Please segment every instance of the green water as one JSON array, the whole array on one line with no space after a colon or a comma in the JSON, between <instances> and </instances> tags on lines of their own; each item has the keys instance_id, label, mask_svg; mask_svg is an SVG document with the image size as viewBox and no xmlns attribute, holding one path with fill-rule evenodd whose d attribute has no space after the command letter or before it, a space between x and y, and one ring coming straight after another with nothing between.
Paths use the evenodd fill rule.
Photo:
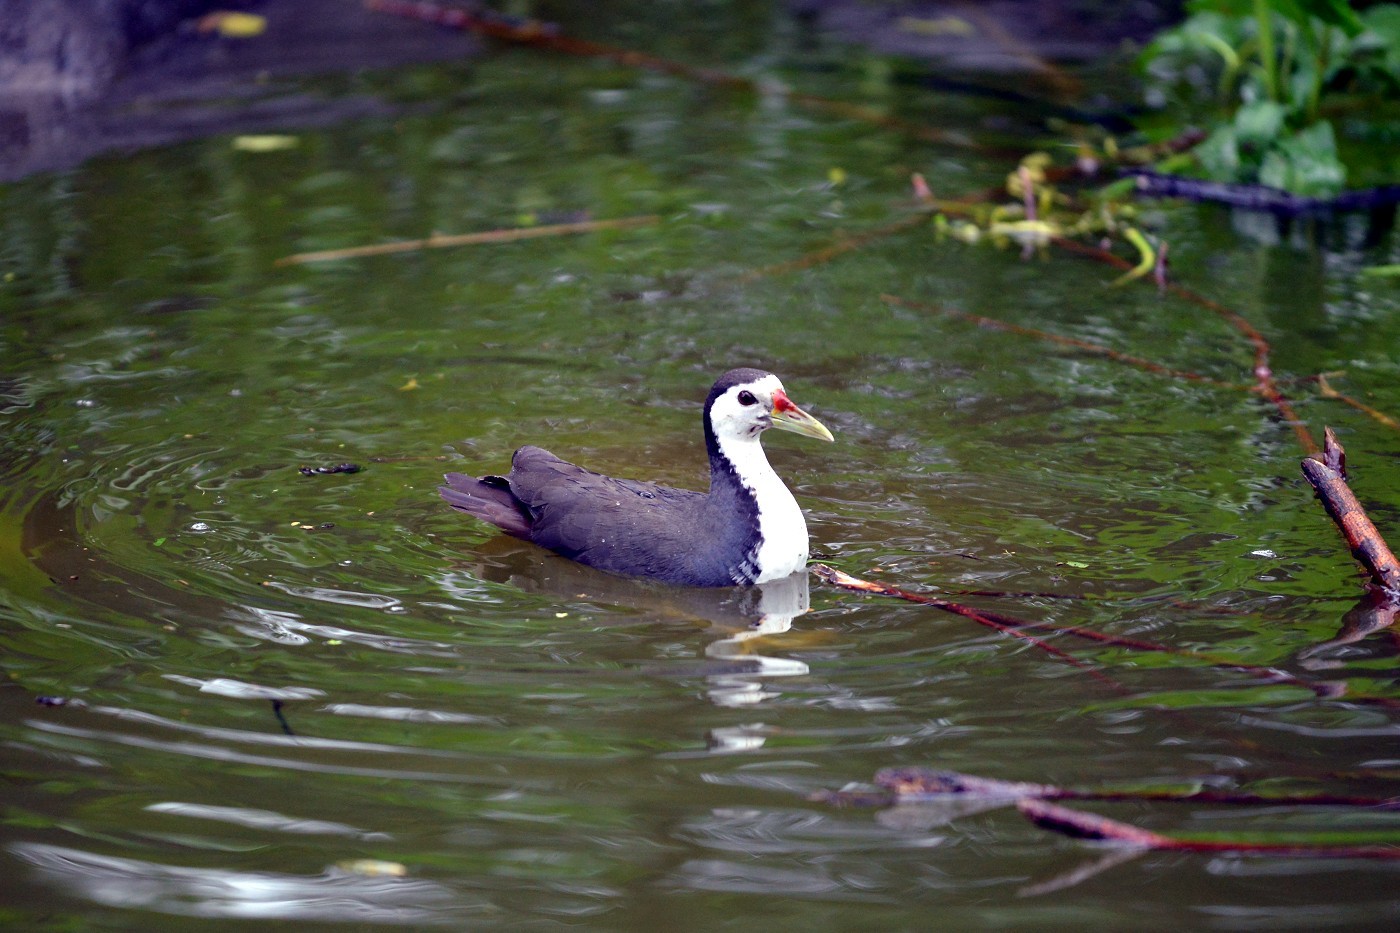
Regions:
<instances>
[{"instance_id":1,"label":"green water","mask_svg":"<svg viewBox=\"0 0 1400 933\"><path fill-rule=\"evenodd\" d=\"M885 292L1086 339L1229 382L1248 382L1252 358L1241 338L1209 312L1146 287L1106 288L1115 272L1079 258L942 242L921 226L806 270L755 278L745 274L903 217L911 170L947 194L978 190L1005 174L1006 160L915 143L897 133L805 110L780 95L734 94L598 63L497 50L475 63L367 77L358 86L412 106L395 116L301 135L296 149L254 155L220 138L93 163L0 189L0 613L3 917L19 929L174 929L210 917L225 929L392 926L711 930L724 924L810 930L967 928L1274 929L1386 926L1400 913L1393 863L1147 853L1074 881L1106 852L1035 828L1009 807L962 815L944 808L840 809L806 799L903 764L1078 786L1123 782L1394 796L1400 791L1397 713L1365 698L1400 698L1393 633L1299 657L1334 633L1361 590L1353 560L1299 475L1297 438L1261 400L881 302ZM1042 633L1103 678L1023 641L928 608L812 586L771 597L780 608L755 635L741 595L620 583L494 535L436 499L440 473L499 471L525 441L608 473L702 486L698 404L715 375L735 365L763 365L838 436L836 445L770 436L769 454L807 511L817 560L919 591L1037 594L963 599L1005 613L1198 650L1339 685L1335 698L1194 661ZM1394 232L1370 247L1331 230L1328 248L1244 237L1215 209L1145 205L1182 281L1250 318L1270 339L1281 378L1345 369L1336 386L1384 412L1400 413L1400 287L1360 271L1398 258ZM1077 806L1164 833L1400 833L1394 814L1333 808L1087 802ZM1337 428L1374 521L1400 539L1400 435L1361 412L1285 380L1310 429ZM272 261L294 252L510 226L580 212L596 218L659 214L651 228L281 268ZM898 109L977 135L984 125L977 101L901 89ZM763 35L707 49L752 74L774 66ZM781 74L825 94L844 89L838 75ZM297 468L345 463L360 473L303 476ZM365 858L403 866L402 878L354 867Z\"/></svg>"}]
</instances>

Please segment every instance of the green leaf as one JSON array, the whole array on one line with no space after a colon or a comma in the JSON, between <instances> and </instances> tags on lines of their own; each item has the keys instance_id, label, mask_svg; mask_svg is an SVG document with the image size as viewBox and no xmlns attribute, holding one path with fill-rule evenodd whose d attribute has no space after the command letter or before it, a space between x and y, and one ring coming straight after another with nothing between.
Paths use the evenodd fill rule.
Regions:
<instances>
[{"instance_id":1,"label":"green leaf","mask_svg":"<svg viewBox=\"0 0 1400 933\"><path fill-rule=\"evenodd\" d=\"M1284 189L1296 194L1312 196L1330 196L1340 191L1345 182L1346 170L1338 155L1333 129L1328 121L1320 121L1290 137L1281 140L1268 151L1260 167L1259 181L1263 184Z\"/></svg>"},{"instance_id":2,"label":"green leaf","mask_svg":"<svg viewBox=\"0 0 1400 933\"><path fill-rule=\"evenodd\" d=\"M1386 4L1367 10L1365 16L1366 33L1357 40L1356 51L1362 54L1369 53L1380 58L1393 78L1396 72L1400 70L1400 4Z\"/></svg>"},{"instance_id":3,"label":"green leaf","mask_svg":"<svg viewBox=\"0 0 1400 933\"><path fill-rule=\"evenodd\" d=\"M1283 105L1273 101L1257 101L1240 108L1235 115L1234 126L1237 142L1242 145L1262 145L1272 142L1279 137L1282 132L1287 111Z\"/></svg>"},{"instance_id":4,"label":"green leaf","mask_svg":"<svg viewBox=\"0 0 1400 933\"><path fill-rule=\"evenodd\" d=\"M1366 29L1380 40L1392 54L1400 54L1400 4L1382 4L1367 10L1364 15L1363 20Z\"/></svg>"},{"instance_id":5,"label":"green leaf","mask_svg":"<svg viewBox=\"0 0 1400 933\"><path fill-rule=\"evenodd\" d=\"M1347 0L1290 0L1307 14L1320 20L1325 23L1342 29L1348 37L1354 38L1365 29L1363 22Z\"/></svg>"},{"instance_id":6,"label":"green leaf","mask_svg":"<svg viewBox=\"0 0 1400 933\"><path fill-rule=\"evenodd\" d=\"M1253 9L1253 0L1191 0L1187 5L1188 10L1194 15L1214 13L1234 17L1243 17L1252 15Z\"/></svg>"},{"instance_id":7,"label":"green leaf","mask_svg":"<svg viewBox=\"0 0 1400 933\"><path fill-rule=\"evenodd\" d=\"M1238 144L1233 125L1217 127L1208 137L1195 147L1193 151L1207 175L1215 180L1228 181L1237 181L1241 163Z\"/></svg>"}]
</instances>

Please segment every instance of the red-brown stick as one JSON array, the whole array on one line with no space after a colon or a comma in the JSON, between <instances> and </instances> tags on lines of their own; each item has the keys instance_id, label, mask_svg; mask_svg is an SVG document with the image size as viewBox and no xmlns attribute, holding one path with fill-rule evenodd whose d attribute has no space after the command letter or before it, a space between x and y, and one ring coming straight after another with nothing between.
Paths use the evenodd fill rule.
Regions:
<instances>
[{"instance_id":1,"label":"red-brown stick","mask_svg":"<svg viewBox=\"0 0 1400 933\"><path fill-rule=\"evenodd\" d=\"M1098 801L1154 801L1257 806L1339 806L1400 811L1400 797L1379 798L1325 793L1275 795L1205 788L1176 790L1158 789L1073 788L1047 784L1016 782L947 770L915 766L885 768L875 774L875 782L881 790L823 791L808 798L842 806L888 805L935 801L952 795L1010 802L1020 799Z\"/></svg>"},{"instance_id":2,"label":"red-brown stick","mask_svg":"<svg viewBox=\"0 0 1400 933\"><path fill-rule=\"evenodd\" d=\"M1336 684L1316 683L1274 667L1238 662L1216 656L1141 640L1106 634L1078 626L1015 618L990 610L975 609L956 602L917 593L887 584L861 579L822 564L814 564L809 568L822 581L845 589L901 599L950 612L1019 638L1083 670L1121 692L1127 691L1120 683L1096 671L1070 654L1026 633L1022 629L1041 629L1135 650L1165 653L1201 662L1223 670L1231 670L1272 683L1301 687L1323 697L1335 695ZM1392 698L1351 694L1351 701L1389 707L1400 707L1400 702Z\"/></svg>"},{"instance_id":3,"label":"red-brown stick","mask_svg":"<svg viewBox=\"0 0 1400 933\"><path fill-rule=\"evenodd\" d=\"M750 270L741 276L740 281L747 282L762 278L801 270L829 262L849 252L862 248L875 240L891 236L926 222L927 218L921 214L913 214L881 227L846 236L834 243L807 253L794 259Z\"/></svg>"},{"instance_id":4,"label":"red-brown stick","mask_svg":"<svg viewBox=\"0 0 1400 933\"><path fill-rule=\"evenodd\" d=\"M1302 471L1319 495L1327 511L1343 534L1353 554L1367 569L1375 583L1382 587L1396 599L1400 599L1400 564L1353 493L1340 468L1344 461L1344 451L1329 429L1327 433L1327 445L1320 457L1308 457L1302 461Z\"/></svg>"},{"instance_id":5,"label":"red-brown stick","mask_svg":"<svg viewBox=\"0 0 1400 933\"><path fill-rule=\"evenodd\" d=\"M993 618L989 614L961 604L908 591L886 584L863 580L822 564L813 564L810 569L823 582L852 590L890 596L957 614L983 625L1020 639L1079 669L1121 693L1128 692L1123 685L1095 670L1086 663L1042 640L1018 631L1015 625Z\"/></svg>"},{"instance_id":6,"label":"red-brown stick","mask_svg":"<svg viewBox=\"0 0 1400 933\"><path fill-rule=\"evenodd\" d=\"M1168 283L1165 291L1208 310L1225 320L1251 344L1254 352L1253 374L1257 393L1272 404L1292 430L1306 453L1313 454L1320 449L1314 437L1293 409L1292 404L1279 388L1270 365L1271 348L1266 339L1246 318L1221 304L1179 284ZM1051 239L1058 248L1089 257L1119 269L1132 269L1132 263L1105 250L1062 237Z\"/></svg>"},{"instance_id":7,"label":"red-brown stick","mask_svg":"<svg viewBox=\"0 0 1400 933\"><path fill-rule=\"evenodd\" d=\"M1162 364L1121 352L1100 344L1068 337L1004 321L998 319L946 307L915 302L890 294L881 294L880 299L888 304L909 309L941 314L974 323L982 327L1030 336L1076 349L1102 356L1158 374L1233 389L1247 388L1192 372L1173 369Z\"/></svg>"},{"instance_id":8,"label":"red-brown stick","mask_svg":"<svg viewBox=\"0 0 1400 933\"><path fill-rule=\"evenodd\" d=\"M1160 834L1094 814L1088 814L1035 799L1024 799L1016 803L1019 811L1038 826L1076 838L1100 841L1117 842L1138 847L1207 853L1231 853L1304 858L1355 858L1400 860L1400 845L1388 844L1334 845L1257 842L1242 840L1194 840Z\"/></svg>"}]
</instances>

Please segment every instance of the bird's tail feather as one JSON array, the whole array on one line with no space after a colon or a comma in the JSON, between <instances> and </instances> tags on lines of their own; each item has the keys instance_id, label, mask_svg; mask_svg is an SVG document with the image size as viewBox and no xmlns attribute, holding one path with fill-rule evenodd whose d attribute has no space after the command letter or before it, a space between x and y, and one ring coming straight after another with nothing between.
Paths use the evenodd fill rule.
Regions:
<instances>
[{"instance_id":1,"label":"bird's tail feather","mask_svg":"<svg viewBox=\"0 0 1400 933\"><path fill-rule=\"evenodd\" d=\"M503 531L517 537L528 539L530 534L530 523L526 514L522 512L518 501L499 477L489 477L479 479L459 473L449 473L444 476L447 485L440 486L438 490L441 497L454 508L472 515L498 527Z\"/></svg>"}]
</instances>

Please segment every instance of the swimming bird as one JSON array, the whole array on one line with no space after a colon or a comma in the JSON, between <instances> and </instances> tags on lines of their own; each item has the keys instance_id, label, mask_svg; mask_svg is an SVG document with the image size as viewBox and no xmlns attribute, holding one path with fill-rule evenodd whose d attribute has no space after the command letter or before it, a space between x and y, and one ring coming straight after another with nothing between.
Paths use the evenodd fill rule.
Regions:
<instances>
[{"instance_id":1,"label":"swimming bird","mask_svg":"<svg viewBox=\"0 0 1400 933\"><path fill-rule=\"evenodd\" d=\"M452 507L483 520L510 534L600 570L690 586L725 586L759 584L785 577L804 568L809 554L806 521L792 494L772 469L761 446L761 433L772 427L831 442L834 438L824 425L790 401L777 375L742 367L723 374L712 386L703 408L704 437L710 465L710 490L706 493L602 475L560 459L542 448L528 445L515 451L508 475L475 477L449 472L438 492Z\"/></svg>"}]
</instances>

